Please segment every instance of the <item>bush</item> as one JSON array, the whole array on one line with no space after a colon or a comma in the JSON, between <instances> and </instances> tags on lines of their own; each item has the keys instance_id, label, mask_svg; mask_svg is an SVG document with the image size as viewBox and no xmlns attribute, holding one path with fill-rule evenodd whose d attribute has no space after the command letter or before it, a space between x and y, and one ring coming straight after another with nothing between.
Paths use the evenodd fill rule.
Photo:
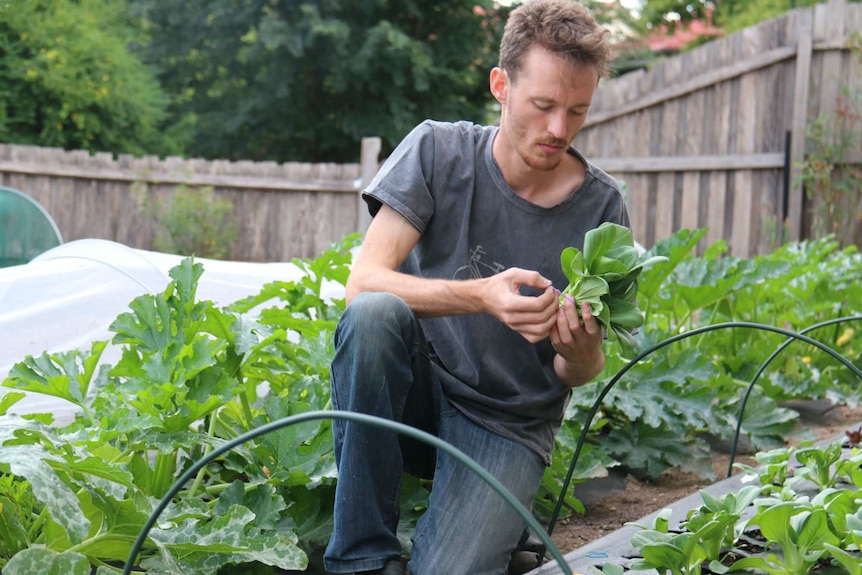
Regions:
<instances>
[{"instance_id":1,"label":"bush","mask_svg":"<svg viewBox=\"0 0 862 575\"><path fill-rule=\"evenodd\" d=\"M145 209L155 220L156 229L153 246L156 250L181 255L194 255L205 258L224 259L230 255L232 246L237 236L237 224L233 204L225 199L217 198L211 186L198 187L179 185L174 190L172 195L167 200L153 199L148 195L144 202Z\"/></svg>"}]
</instances>

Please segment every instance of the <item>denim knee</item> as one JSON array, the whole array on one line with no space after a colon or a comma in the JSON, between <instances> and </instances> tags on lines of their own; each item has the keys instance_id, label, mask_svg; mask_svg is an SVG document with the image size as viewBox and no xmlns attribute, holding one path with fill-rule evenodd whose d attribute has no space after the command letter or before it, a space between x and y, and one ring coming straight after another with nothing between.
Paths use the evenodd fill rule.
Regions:
<instances>
[{"instance_id":1,"label":"denim knee","mask_svg":"<svg viewBox=\"0 0 862 575\"><path fill-rule=\"evenodd\" d=\"M387 324L396 325L403 325L413 319L412 311L403 299L393 294L384 292L363 292L356 296L348 306L342 316L340 323L364 330L370 329L374 331Z\"/></svg>"}]
</instances>

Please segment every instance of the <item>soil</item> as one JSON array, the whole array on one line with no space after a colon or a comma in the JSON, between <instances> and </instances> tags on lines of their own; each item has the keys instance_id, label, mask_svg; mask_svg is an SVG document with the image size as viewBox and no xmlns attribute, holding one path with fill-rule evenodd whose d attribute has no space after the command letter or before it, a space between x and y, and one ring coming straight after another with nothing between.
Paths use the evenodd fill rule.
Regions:
<instances>
[{"instance_id":1,"label":"soil","mask_svg":"<svg viewBox=\"0 0 862 575\"><path fill-rule=\"evenodd\" d=\"M695 475L670 469L653 482L640 480L629 474L624 479L624 488L613 489L611 495L585 503L586 513L559 520L553 530L551 539L564 555L594 540L599 539L620 528L627 522L636 521L689 495L712 483L701 479ZM857 430L862 422L862 406L831 406L816 403L799 407L803 431L807 431L822 440L844 437L846 431ZM717 480L726 478L730 454L715 449L713 453L713 465ZM742 454L738 452L734 462L753 464L752 454ZM788 439L790 444L798 443L800 436Z\"/></svg>"}]
</instances>

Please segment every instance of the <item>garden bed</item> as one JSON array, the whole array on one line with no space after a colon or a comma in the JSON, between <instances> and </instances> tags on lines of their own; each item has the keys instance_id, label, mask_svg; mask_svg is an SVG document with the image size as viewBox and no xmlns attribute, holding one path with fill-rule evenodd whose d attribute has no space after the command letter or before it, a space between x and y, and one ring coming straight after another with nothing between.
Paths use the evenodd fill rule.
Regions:
<instances>
[{"instance_id":1,"label":"garden bed","mask_svg":"<svg viewBox=\"0 0 862 575\"><path fill-rule=\"evenodd\" d=\"M624 485L612 488L610 496L586 503L586 514L562 521L553 535L554 543L562 550L572 572L584 574L604 570L612 573L614 569L608 569L608 564L618 565L633 575L655 571L628 570L631 561L642 556L631 542L636 534L644 531L640 526L652 528L660 516L666 515L669 533L680 532L689 512L705 504L700 489L717 499L730 494L736 494L747 484L742 481L743 473L737 469L732 477L708 484L696 476L674 470L665 473L656 482L642 481L630 475L625 478ZM800 410L805 433L791 439L790 445L814 438L821 440L815 445L822 446L846 439L846 432L858 430L862 414L862 407L839 406L826 410ZM745 532L738 547L744 552L746 547L756 546L762 540L755 528ZM530 571L530 575L549 575L564 572L550 559L541 568ZM715 452L714 465L716 473L726 475L728 460L728 454ZM756 465L752 456L747 454L736 458L736 463ZM813 499L818 490L809 485L807 491L800 486L800 493ZM845 447L842 455L846 457L851 451ZM704 565L702 573L709 573L708 565Z\"/></svg>"}]
</instances>

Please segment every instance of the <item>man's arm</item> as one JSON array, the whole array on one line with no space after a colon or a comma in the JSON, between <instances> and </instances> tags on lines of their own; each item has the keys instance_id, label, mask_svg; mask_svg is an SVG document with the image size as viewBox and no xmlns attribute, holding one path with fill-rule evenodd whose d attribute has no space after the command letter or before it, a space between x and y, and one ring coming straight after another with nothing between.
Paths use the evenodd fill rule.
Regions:
<instances>
[{"instance_id":1,"label":"man's arm","mask_svg":"<svg viewBox=\"0 0 862 575\"><path fill-rule=\"evenodd\" d=\"M407 220L391 208L384 204L371 222L347 283L347 301L363 292L387 292L400 296L419 316L436 316L479 313L490 313L533 344L547 337L556 322L557 298L550 281L534 271L512 268L488 278L465 280L427 279L401 273L396 271L419 240L420 234ZM523 296L518 292L521 285L546 290L539 297Z\"/></svg>"}]
</instances>

